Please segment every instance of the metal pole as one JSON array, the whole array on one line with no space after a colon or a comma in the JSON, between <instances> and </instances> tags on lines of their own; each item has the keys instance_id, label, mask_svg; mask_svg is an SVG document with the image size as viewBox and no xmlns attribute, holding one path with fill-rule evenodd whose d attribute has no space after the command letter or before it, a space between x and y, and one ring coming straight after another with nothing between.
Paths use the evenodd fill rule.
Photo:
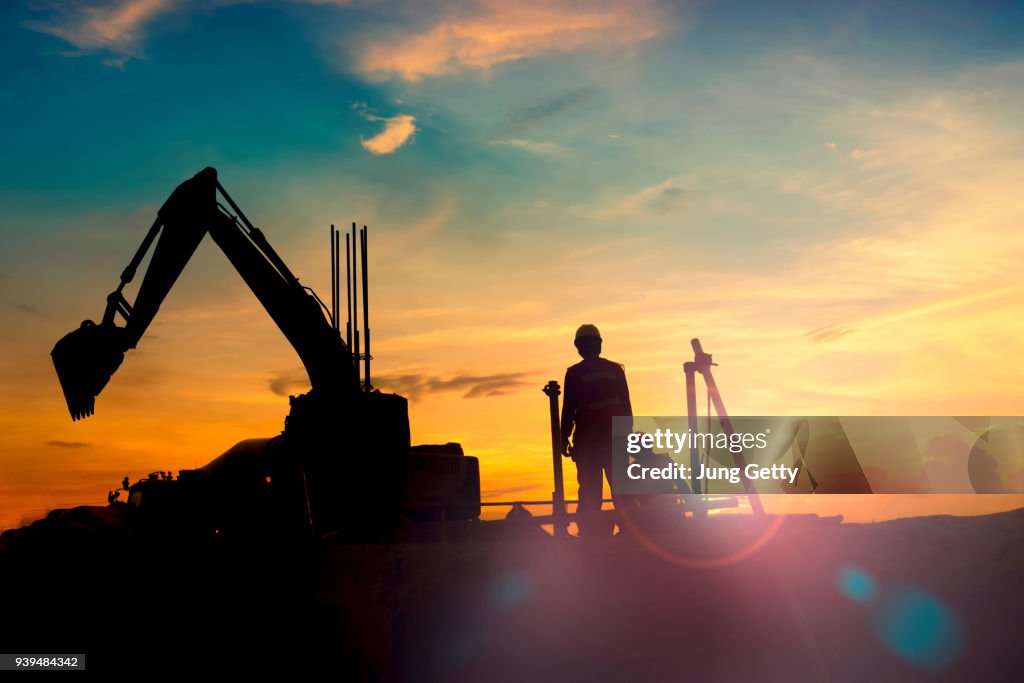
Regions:
<instances>
[{"instance_id":1,"label":"metal pole","mask_svg":"<svg viewBox=\"0 0 1024 683\"><path fill-rule=\"evenodd\" d=\"M695 382L696 364L689 361L684 364L686 387L686 397L688 421L688 428L691 434L690 445L691 479L696 485L690 487L695 492L700 492L700 487L694 478L699 474L700 459L699 450L695 437L699 430L696 402L696 386Z\"/></svg>"},{"instance_id":2,"label":"metal pole","mask_svg":"<svg viewBox=\"0 0 1024 683\"><path fill-rule=\"evenodd\" d=\"M336 243L335 226L331 223L330 230L331 273L331 321L332 327L336 330L338 329L337 310L337 267L336 256L337 252Z\"/></svg>"},{"instance_id":3,"label":"metal pole","mask_svg":"<svg viewBox=\"0 0 1024 683\"><path fill-rule=\"evenodd\" d=\"M335 296L336 307L335 311L336 329L339 333L340 338L340 280L341 276L340 271L340 231L335 229L335 262L336 266L335 285L336 289Z\"/></svg>"},{"instance_id":4,"label":"metal pole","mask_svg":"<svg viewBox=\"0 0 1024 683\"><path fill-rule=\"evenodd\" d=\"M346 284L347 308L346 345L352 351L352 305L351 282L351 262L350 237L346 232Z\"/></svg>"},{"instance_id":5,"label":"metal pole","mask_svg":"<svg viewBox=\"0 0 1024 683\"><path fill-rule=\"evenodd\" d=\"M353 294L353 358L357 383L357 387L361 382L361 372L360 363L358 317L358 264L356 234L356 222L352 223L352 258L353 274L352 278Z\"/></svg>"},{"instance_id":6,"label":"metal pole","mask_svg":"<svg viewBox=\"0 0 1024 683\"><path fill-rule=\"evenodd\" d=\"M367 226L364 225L360 233L361 241L362 273L363 295L364 341L364 357L365 391L369 392L371 390L370 377L370 334L368 308L368 273L367 242Z\"/></svg>"},{"instance_id":7,"label":"metal pole","mask_svg":"<svg viewBox=\"0 0 1024 683\"><path fill-rule=\"evenodd\" d=\"M555 536L567 536L567 529L562 462L558 398L561 392L557 381L551 380L541 389L549 398L549 405L551 432L554 484L554 490L552 494L552 515L555 520L554 527Z\"/></svg>"}]
</instances>

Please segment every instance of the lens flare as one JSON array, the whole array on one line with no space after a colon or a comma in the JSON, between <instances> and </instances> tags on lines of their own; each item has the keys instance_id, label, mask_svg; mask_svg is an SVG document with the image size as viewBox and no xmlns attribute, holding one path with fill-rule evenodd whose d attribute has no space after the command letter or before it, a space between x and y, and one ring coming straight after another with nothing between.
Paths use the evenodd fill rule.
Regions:
<instances>
[{"instance_id":1,"label":"lens flare","mask_svg":"<svg viewBox=\"0 0 1024 683\"><path fill-rule=\"evenodd\" d=\"M752 556L764 547L777 533L784 523L784 516L780 515L769 516L762 528L754 538L737 549L723 554L710 556L687 556L674 549L670 549L659 543L633 520L628 512L624 511L619 516L623 529L645 549L661 559L689 568L700 569L717 569L738 563ZM753 517L749 522L762 523L761 518Z\"/></svg>"},{"instance_id":2,"label":"lens flare","mask_svg":"<svg viewBox=\"0 0 1024 683\"><path fill-rule=\"evenodd\" d=\"M871 603L878 595L878 586L873 576L859 567L852 565L845 565L838 571L836 582L841 592L848 598L854 602L862 604Z\"/></svg>"},{"instance_id":3,"label":"lens flare","mask_svg":"<svg viewBox=\"0 0 1024 683\"><path fill-rule=\"evenodd\" d=\"M904 586L896 589L883 601L875 615L874 624L876 636L892 651L913 665L925 669L939 669L953 662L959 654L963 643L963 629L954 612L927 591L911 586Z\"/></svg>"}]
</instances>

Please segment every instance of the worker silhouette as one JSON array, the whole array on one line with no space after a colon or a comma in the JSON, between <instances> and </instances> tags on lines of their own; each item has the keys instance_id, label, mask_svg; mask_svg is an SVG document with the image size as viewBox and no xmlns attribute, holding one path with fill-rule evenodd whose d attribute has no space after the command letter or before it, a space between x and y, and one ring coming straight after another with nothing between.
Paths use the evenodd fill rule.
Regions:
<instances>
[{"instance_id":1,"label":"worker silhouette","mask_svg":"<svg viewBox=\"0 0 1024 683\"><path fill-rule=\"evenodd\" d=\"M567 369L564 385L564 399L561 418L562 454L574 460L577 470L579 520L577 524L581 537L611 536L614 525L613 519L592 514L601 509L603 496L603 481L606 474L611 488L612 444L612 417L617 416L633 416L624 369L621 365L601 357L602 341L598 328L592 324L583 324L576 331L574 343L583 360Z\"/></svg>"}]
</instances>

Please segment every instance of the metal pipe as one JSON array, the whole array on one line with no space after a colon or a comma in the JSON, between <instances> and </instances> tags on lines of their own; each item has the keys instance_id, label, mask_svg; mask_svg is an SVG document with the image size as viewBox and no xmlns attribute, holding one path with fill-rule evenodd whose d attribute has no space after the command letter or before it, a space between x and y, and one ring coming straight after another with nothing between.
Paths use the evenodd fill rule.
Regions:
<instances>
[{"instance_id":1,"label":"metal pipe","mask_svg":"<svg viewBox=\"0 0 1024 683\"><path fill-rule=\"evenodd\" d=\"M369 392L371 389L370 376L370 334L368 308L368 269L367 246L367 226L364 225L360 233L361 241L362 272L364 335L365 339L364 347L365 391Z\"/></svg>"},{"instance_id":2,"label":"metal pipe","mask_svg":"<svg viewBox=\"0 0 1024 683\"><path fill-rule=\"evenodd\" d=\"M557 381L551 380L542 389L543 393L549 397L549 408L553 464L554 488L552 495L552 514L555 520L554 531L556 536L567 536L567 531L564 486L562 465L561 444L558 398L561 392Z\"/></svg>"},{"instance_id":3,"label":"metal pipe","mask_svg":"<svg viewBox=\"0 0 1024 683\"><path fill-rule=\"evenodd\" d=\"M330 228L331 275L331 322L332 326L336 331L338 328L337 309L337 276L338 274L336 256L336 243L335 226L331 223Z\"/></svg>"},{"instance_id":4,"label":"metal pipe","mask_svg":"<svg viewBox=\"0 0 1024 683\"><path fill-rule=\"evenodd\" d=\"M552 500L528 500L526 501L484 501L479 504L482 506L509 506L517 504L525 506L551 506ZM568 499L564 501L567 504L578 504L579 501L574 499ZM601 500L602 503L613 503L613 499L610 498Z\"/></svg>"},{"instance_id":5,"label":"metal pipe","mask_svg":"<svg viewBox=\"0 0 1024 683\"><path fill-rule=\"evenodd\" d=\"M336 317L338 321L338 325L337 327L340 339L340 280L341 276L340 269L340 230L336 234L336 262L338 271L336 278L336 284L337 292L336 296L337 306Z\"/></svg>"},{"instance_id":6,"label":"metal pipe","mask_svg":"<svg viewBox=\"0 0 1024 683\"><path fill-rule=\"evenodd\" d=\"M358 256L356 238L356 222L352 223L352 260L353 272L352 276L353 294L353 359L357 383L357 387L361 382L360 353L359 349L360 345L359 339L358 318Z\"/></svg>"},{"instance_id":7,"label":"metal pipe","mask_svg":"<svg viewBox=\"0 0 1024 683\"><path fill-rule=\"evenodd\" d=\"M689 361L684 363L688 428L691 434L699 433L696 396L696 363ZM690 438L690 447L691 477L696 477L700 470L700 457L696 439ZM696 485L692 487L696 493L700 491L700 483L692 479Z\"/></svg>"},{"instance_id":8,"label":"metal pipe","mask_svg":"<svg viewBox=\"0 0 1024 683\"><path fill-rule=\"evenodd\" d=\"M346 286L347 308L346 339L346 345L351 352L352 346L352 311L351 288L351 264L350 241L350 237L346 232Z\"/></svg>"},{"instance_id":9,"label":"metal pipe","mask_svg":"<svg viewBox=\"0 0 1024 683\"><path fill-rule=\"evenodd\" d=\"M340 339L340 231L336 231L335 252L335 260L337 271L335 279L336 287L336 296L335 294L336 307L335 318L337 322L336 329L338 332Z\"/></svg>"}]
</instances>

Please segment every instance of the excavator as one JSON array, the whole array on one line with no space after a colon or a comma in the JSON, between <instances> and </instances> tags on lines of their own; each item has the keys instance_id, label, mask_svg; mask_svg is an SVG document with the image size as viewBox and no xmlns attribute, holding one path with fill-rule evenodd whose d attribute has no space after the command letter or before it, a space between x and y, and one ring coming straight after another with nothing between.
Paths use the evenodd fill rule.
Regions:
<instances>
[{"instance_id":1,"label":"excavator","mask_svg":"<svg viewBox=\"0 0 1024 683\"><path fill-rule=\"evenodd\" d=\"M208 167L178 186L167 199L108 300L100 323L88 320L58 341L50 354L73 421L94 415L96 400L130 350L137 347L164 300L207 233L226 256L297 353L312 387L307 393L290 397L290 410L279 436L245 440L204 466L169 476L153 476L125 485L130 523L144 531L214 541L341 536L356 539L379 538L408 522L474 520L481 514L478 459L464 455L460 444L411 446L407 400L402 396L370 390L369 381L360 386L359 359L339 333L339 325L313 290L302 285L258 228L251 223L220 184L216 170ZM124 294L151 249L152 254L133 303Z\"/></svg>"}]
</instances>

